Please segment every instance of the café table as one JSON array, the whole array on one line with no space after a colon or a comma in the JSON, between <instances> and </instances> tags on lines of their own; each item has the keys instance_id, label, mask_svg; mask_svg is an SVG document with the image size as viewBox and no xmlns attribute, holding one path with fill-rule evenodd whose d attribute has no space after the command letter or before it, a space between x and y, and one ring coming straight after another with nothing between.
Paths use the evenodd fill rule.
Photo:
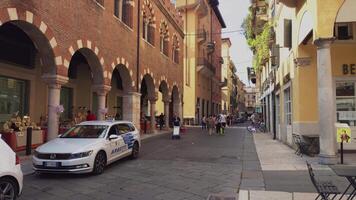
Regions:
<instances>
[{"instance_id":1,"label":"caf\u00e9 table","mask_svg":"<svg viewBox=\"0 0 356 200\"><path fill-rule=\"evenodd\" d=\"M340 199L343 197L350 188L351 187L353 187L353 189L348 198L347 198L348 200L353 199L354 199L356 195L356 165L333 165L329 167L335 172L335 174L341 177L345 177L349 182L350 183L343 193Z\"/></svg>"}]
</instances>

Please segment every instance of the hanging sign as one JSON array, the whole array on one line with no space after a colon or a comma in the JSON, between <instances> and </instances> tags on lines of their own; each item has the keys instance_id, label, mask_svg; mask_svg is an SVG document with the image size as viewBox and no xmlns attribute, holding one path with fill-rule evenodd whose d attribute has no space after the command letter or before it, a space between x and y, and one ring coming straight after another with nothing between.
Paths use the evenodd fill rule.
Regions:
<instances>
[{"instance_id":1,"label":"hanging sign","mask_svg":"<svg viewBox=\"0 0 356 200\"><path fill-rule=\"evenodd\" d=\"M350 127L346 124L340 124L340 123L336 125L337 133L337 142L340 143L351 143L351 131Z\"/></svg>"}]
</instances>

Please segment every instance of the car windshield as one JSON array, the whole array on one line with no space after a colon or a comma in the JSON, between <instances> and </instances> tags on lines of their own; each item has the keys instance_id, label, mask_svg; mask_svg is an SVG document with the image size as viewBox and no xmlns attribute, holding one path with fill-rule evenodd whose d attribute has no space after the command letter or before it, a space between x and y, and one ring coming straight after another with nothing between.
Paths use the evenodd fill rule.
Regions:
<instances>
[{"instance_id":1,"label":"car windshield","mask_svg":"<svg viewBox=\"0 0 356 200\"><path fill-rule=\"evenodd\" d=\"M105 125L77 125L69 130L60 137L63 138L99 138L104 137L106 129L109 127Z\"/></svg>"}]
</instances>

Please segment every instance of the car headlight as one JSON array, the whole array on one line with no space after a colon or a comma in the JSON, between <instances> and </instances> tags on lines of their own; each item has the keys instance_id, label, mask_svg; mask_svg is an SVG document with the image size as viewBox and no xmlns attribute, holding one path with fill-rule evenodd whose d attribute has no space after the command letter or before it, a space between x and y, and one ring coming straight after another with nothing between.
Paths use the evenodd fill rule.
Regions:
<instances>
[{"instance_id":1,"label":"car headlight","mask_svg":"<svg viewBox=\"0 0 356 200\"><path fill-rule=\"evenodd\" d=\"M34 150L33 155L34 156L38 158L38 154L39 154L37 150Z\"/></svg>"},{"instance_id":2,"label":"car headlight","mask_svg":"<svg viewBox=\"0 0 356 200\"><path fill-rule=\"evenodd\" d=\"M91 150L89 151L79 153L71 154L70 159L75 159L80 158L87 157L91 155L93 151Z\"/></svg>"}]
</instances>

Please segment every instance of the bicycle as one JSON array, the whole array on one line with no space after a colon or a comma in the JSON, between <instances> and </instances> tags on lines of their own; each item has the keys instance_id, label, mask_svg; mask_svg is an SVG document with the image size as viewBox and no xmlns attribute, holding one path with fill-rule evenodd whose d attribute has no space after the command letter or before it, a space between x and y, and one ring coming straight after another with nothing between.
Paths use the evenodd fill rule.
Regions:
<instances>
[{"instance_id":1,"label":"bicycle","mask_svg":"<svg viewBox=\"0 0 356 200\"><path fill-rule=\"evenodd\" d=\"M251 133L257 133L257 131L265 133L263 132L266 132L266 128L264 123L263 122L259 122L255 123L252 122L251 125L247 126L247 130Z\"/></svg>"}]
</instances>

